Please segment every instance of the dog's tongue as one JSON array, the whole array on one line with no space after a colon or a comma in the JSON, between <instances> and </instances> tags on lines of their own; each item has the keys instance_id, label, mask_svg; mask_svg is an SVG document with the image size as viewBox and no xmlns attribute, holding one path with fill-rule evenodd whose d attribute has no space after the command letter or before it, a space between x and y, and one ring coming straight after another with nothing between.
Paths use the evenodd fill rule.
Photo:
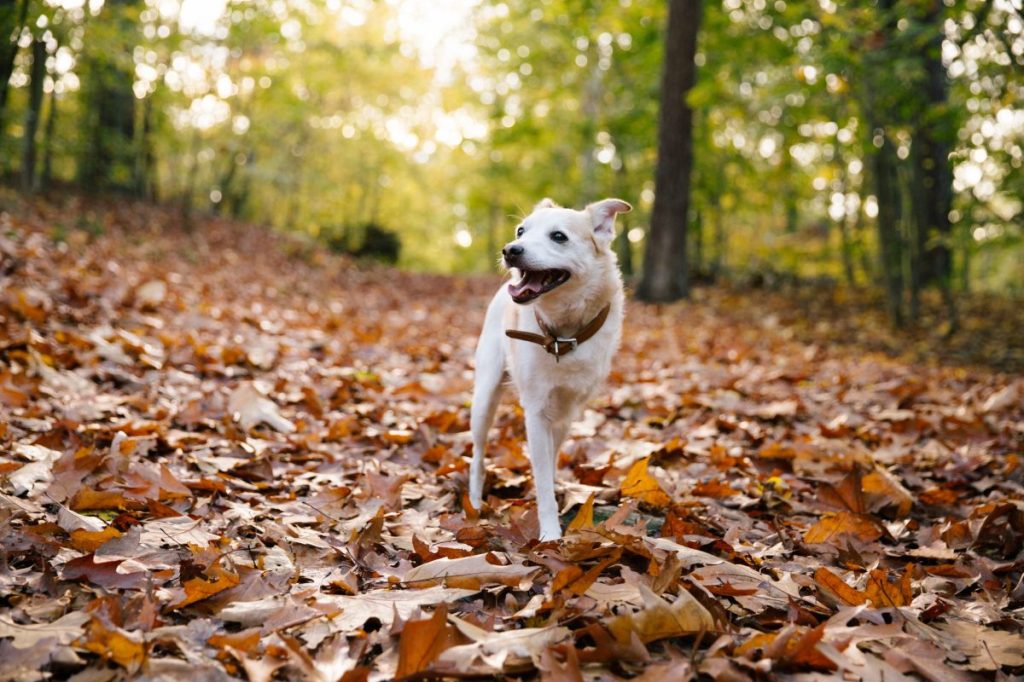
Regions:
<instances>
[{"instance_id":1,"label":"dog's tongue","mask_svg":"<svg viewBox=\"0 0 1024 682\"><path fill-rule=\"evenodd\" d=\"M517 283L510 283L508 290L512 296L518 298L527 292L539 293L543 290L544 276L543 272L525 272L521 280Z\"/></svg>"}]
</instances>

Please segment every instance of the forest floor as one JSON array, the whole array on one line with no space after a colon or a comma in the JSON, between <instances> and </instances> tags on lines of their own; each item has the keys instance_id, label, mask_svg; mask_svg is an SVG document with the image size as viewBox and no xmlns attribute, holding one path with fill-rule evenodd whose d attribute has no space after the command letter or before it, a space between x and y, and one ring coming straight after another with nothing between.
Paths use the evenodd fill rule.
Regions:
<instances>
[{"instance_id":1,"label":"forest floor","mask_svg":"<svg viewBox=\"0 0 1024 682\"><path fill-rule=\"evenodd\" d=\"M564 541L539 544L520 412L511 402L500 411L489 455L490 489L483 511L464 510L472 349L495 278L431 276L365 266L258 229L216 220L198 220L185 232L174 212L132 203L30 203L0 194L0 576L0 679L244 679L365 680L484 676L556 680L661 679L971 679L1024 673L1024 390L1019 311L1007 302L998 314L965 309L962 335L936 351L932 332L894 336L865 304L840 292L791 295L701 289L690 302L664 306L629 305L624 341L608 386L575 427L561 458L558 488L568 530Z\"/></svg>"}]
</instances>

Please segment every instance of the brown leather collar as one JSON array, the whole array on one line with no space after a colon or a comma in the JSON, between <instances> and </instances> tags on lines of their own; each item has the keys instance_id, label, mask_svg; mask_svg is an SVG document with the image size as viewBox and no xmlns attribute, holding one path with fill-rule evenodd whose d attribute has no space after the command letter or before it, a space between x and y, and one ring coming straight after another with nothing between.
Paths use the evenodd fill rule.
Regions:
<instances>
[{"instance_id":1,"label":"brown leather collar","mask_svg":"<svg viewBox=\"0 0 1024 682\"><path fill-rule=\"evenodd\" d=\"M543 347L545 351L555 356L556 360L576 349L578 345L593 337L601 328L609 315L611 304L608 304L599 312L597 316L576 333L575 337L559 337L553 334L537 315L537 322L544 334L538 334L516 330L506 330L506 335L510 338L535 343Z\"/></svg>"}]
</instances>

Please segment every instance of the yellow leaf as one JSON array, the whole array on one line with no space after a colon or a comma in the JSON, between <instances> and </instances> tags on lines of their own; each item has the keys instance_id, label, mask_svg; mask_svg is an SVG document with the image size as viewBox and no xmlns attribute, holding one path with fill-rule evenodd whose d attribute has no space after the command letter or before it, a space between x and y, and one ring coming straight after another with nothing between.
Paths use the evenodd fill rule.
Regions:
<instances>
[{"instance_id":1,"label":"yellow leaf","mask_svg":"<svg viewBox=\"0 0 1024 682\"><path fill-rule=\"evenodd\" d=\"M650 457L639 460L633 464L627 473L621 485L621 491L623 495L629 496L656 507L666 507L671 503L671 499L663 490L657 480L648 471L648 465Z\"/></svg>"},{"instance_id":2,"label":"yellow leaf","mask_svg":"<svg viewBox=\"0 0 1024 682\"><path fill-rule=\"evenodd\" d=\"M567 532L591 529L594 527L593 516L593 511L595 496L593 492L581 507L567 528Z\"/></svg>"},{"instance_id":3,"label":"yellow leaf","mask_svg":"<svg viewBox=\"0 0 1024 682\"><path fill-rule=\"evenodd\" d=\"M145 646L144 642L134 639L132 634L113 626L109 628L98 618L93 618L88 627L86 636L80 641L82 647L89 651L99 654L108 660L111 660L125 668L131 673L137 672L145 658Z\"/></svg>"},{"instance_id":4,"label":"yellow leaf","mask_svg":"<svg viewBox=\"0 0 1024 682\"><path fill-rule=\"evenodd\" d=\"M71 532L71 544L77 550L84 552L93 552L109 540L116 538L121 537L122 533L112 526L108 526L101 531L75 530Z\"/></svg>"}]
</instances>

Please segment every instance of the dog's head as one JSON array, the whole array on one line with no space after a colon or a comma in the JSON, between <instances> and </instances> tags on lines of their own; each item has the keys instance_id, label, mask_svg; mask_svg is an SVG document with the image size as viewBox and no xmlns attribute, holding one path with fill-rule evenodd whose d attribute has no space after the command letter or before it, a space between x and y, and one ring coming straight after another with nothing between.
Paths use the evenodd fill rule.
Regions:
<instances>
[{"instance_id":1,"label":"dog's head","mask_svg":"<svg viewBox=\"0 0 1024 682\"><path fill-rule=\"evenodd\" d=\"M607 199L590 204L583 211L560 207L550 199L544 199L534 207L533 212L516 227L516 239L505 246L502 252L504 265L514 271L514 281L509 284L509 292L516 303L525 304L560 288L559 295L569 295L595 277L604 276L614 264L615 258L611 245L615 232L615 218L618 213L631 211L631 205L619 199Z\"/></svg>"}]
</instances>

